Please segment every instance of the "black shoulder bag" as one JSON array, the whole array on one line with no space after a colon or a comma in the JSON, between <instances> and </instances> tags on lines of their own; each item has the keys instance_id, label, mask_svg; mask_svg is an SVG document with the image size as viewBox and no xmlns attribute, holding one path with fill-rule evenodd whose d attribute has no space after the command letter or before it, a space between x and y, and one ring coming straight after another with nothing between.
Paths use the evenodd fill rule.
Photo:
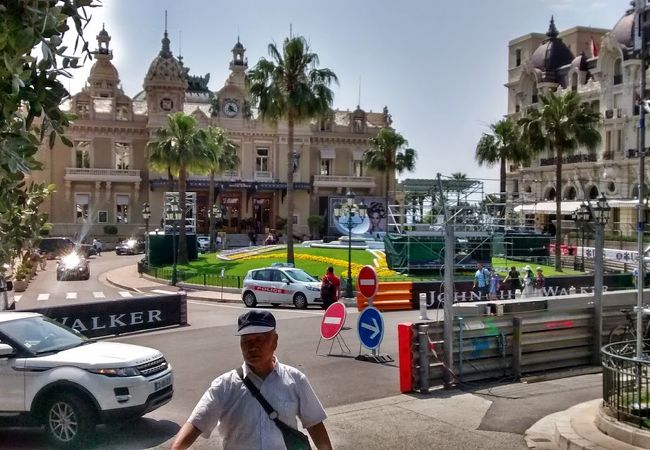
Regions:
<instances>
[{"instance_id":1,"label":"black shoulder bag","mask_svg":"<svg viewBox=\"0 0 650 450\"><path fill-rule=\"evenodd\" d=\"M243 376L243 371L241 367L237 369L237 373L251 393L260 404L282 433L284 442L288 450L311 450L308 437L303 433L284 423L278 417L278 413L274 409L267 401L256 386L252 382L251 380Z\"/></svg>"}]
</instances>

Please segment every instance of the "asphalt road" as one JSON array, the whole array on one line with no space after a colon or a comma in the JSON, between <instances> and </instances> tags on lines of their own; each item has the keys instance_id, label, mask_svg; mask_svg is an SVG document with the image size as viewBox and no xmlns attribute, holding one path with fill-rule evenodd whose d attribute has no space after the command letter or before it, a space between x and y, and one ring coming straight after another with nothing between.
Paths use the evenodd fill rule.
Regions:
<instances>
[{"instance_id":1,"label":"asphalt road","mask_svg":"<svg viewBox=\"0 0 650 450\"><path fill-rule=\"evenodd\" d=\"M75 303L82 303L97 300L103 301L113 299L131 297L132 293L112 286L103 280L102 273L129 264L135 264L144 255L119 256L112 252L103 252L101 256L93 256L89 258L90 280L56 281L57 260L48 260L45 271L38 270L37 275L30 283L26 291L21 293L14 293L17 309L23 309L52 306Z\"/></svg>"}]
</instances>

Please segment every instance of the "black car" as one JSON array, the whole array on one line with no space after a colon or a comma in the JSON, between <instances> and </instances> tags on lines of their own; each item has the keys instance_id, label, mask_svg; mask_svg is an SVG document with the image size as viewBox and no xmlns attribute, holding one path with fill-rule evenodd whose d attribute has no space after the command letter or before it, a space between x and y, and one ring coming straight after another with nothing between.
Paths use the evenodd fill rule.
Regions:
<instances>
[{"instance_id":1,"label":"black car","mask_svg":"<svg viewBox=\"0 0 650 450\"><path fill-rule=\"evenodd\" d=\"M70 239L65 237L48 237L42 239L39 243L38 248L41 253L45 254L48 259L59 258L76 251L86 258L97 254L95 248L89 244L76 243Z\"/></svg>"},{"instance_id":2,"label":"black car","mask_svg":"<svg viewBox=\"0 0 650 450\"><path fill-rule=\"evenodd\" d=\"M116 245L115 250L117 255L133 255L145 252L145 243L143 240L133 239L128 239L121 242Z\"/></svg>"},{"instance_id":3,"label":"black car","mask_svg":"<svg viewBox=\"0 0 650 450\"><path fill-rule=\"evenodd\" d=\"M57 267L57 281L78 280L88 280L90 277L89 265L87 259L77 253L70 253L59 260Z\"/></svg>"}]
</instances>

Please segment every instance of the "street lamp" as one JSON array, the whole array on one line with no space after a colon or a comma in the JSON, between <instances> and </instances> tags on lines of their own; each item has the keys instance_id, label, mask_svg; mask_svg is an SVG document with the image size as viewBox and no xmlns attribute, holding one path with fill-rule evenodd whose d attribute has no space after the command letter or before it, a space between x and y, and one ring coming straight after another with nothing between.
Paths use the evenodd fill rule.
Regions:
<instances>
[{"instance_id":1,"label":"street lamp","mask_svg":"<svg viewBox=\"0 0 650 450\"><path fill-rule=\"evenodd\" d=\"M178 201L174 196L169 202L165 212L166 220L172 222L173 229L172 232L173 260L173 264L171 281L171 285L176 286L177 282L177 254L176 235L177 225L181 218L181 211L178 205Z\"/></svg>"},{"instance_id":2,"label":"street lamp","mask_svg":"<svg viewBox=\"0 0 650 450\"><path fill-rule=\"evenodd\" d=\"M211 233L210 234L210 251L212 252L216 251L215 238L214 234L215 234L216 223L221 221L223 215L222 212L221 206L216 203L212 205L210 212L211 227L210 228ZM214 227L211 225L214 224Z\"/></svg>"},{"instance_id":3,"label":"street lamp","mask_svg":"<svg viewBox=\"0 0 650 450\"><path fill-rule=\"evenodd\" d=\"M602 345L602 302L603 280L603 260L604 238L604 228L609 219L611 209L604 194L601 194L592 210L595 223L595 239L594 294L594 324L593 333L594 337L593 342L593 363L600 365L600 349Z\"/></svg>"},{"instance_id":4,"label":"street lamp","mask_svg":"<svg viewBox=\"0 0 650 450\"><path fill-rule=\"evenodd\" d=\"M586 224L591 221L591 210L590 206L583 201L579 208L573 213L573 218L576 223L580 225L581 233L581 262L579 270L584 272L585 269L584 264L584 233Z\"/></svg>"},{"instance_id":5,"label":"street lamp","mask_svg":"<svg viewBox=\"0 0 650 450\"><path fill-rule=\"evenodd\" d=\"M145 222L145 259L148 263L149 259L148 255L149 239L149 235L148 231L149 225L149 221L151 217L151 213L150 206L148 202L144 202L142 209L142 216Z\"/></svg>"},{"instance_id":6,"label":"street lamp","mask_svg":"<svg viewBox=\"0 0 650 450\"><path fill-rule=\"evenodd\" d=\"M353 296L351 272L351 248L352 238L353 217L358 216L362 222L366 216L367 210L366 205L362 202L357 205L354 203L355 197L352 192L348 191L346 195L346 200L344 204L337 203L334 207L334 214L337 220L345 216L347 217L348 239L348 272L346 289L345 294L345 298L352 298Z\"/></svg>"}]
</instances>

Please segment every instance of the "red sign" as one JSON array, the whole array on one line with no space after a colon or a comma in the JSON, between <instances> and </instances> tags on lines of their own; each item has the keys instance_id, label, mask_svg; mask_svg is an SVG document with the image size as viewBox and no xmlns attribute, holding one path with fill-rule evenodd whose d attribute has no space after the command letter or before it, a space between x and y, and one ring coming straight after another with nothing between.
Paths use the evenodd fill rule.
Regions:
<instances>
[{"instance_id":1,"label":"red sign","mask_svg":"<svg viewBox=\"0 0 650 450\"><path fill-rule=\"evenodd\" d=\"M359 291L364 297L369 298L374 296L378 288L378 284L377 275L375 269L371 266L365 265L360 271L358 277L358 287Z\"/></svg>"},{"instance_id":2,"label":"red sign","mask_svg":"<svg viewBox=\"0 0 650 450\"><path fill-rule=\"evenodd\" d=\"M335 302L329 306L324 315L321 324L321 335L323 339L330 340L336 337L344 325L346 318L346 310L345 305L341 302Z\"/></svg>"}]
</instances>

